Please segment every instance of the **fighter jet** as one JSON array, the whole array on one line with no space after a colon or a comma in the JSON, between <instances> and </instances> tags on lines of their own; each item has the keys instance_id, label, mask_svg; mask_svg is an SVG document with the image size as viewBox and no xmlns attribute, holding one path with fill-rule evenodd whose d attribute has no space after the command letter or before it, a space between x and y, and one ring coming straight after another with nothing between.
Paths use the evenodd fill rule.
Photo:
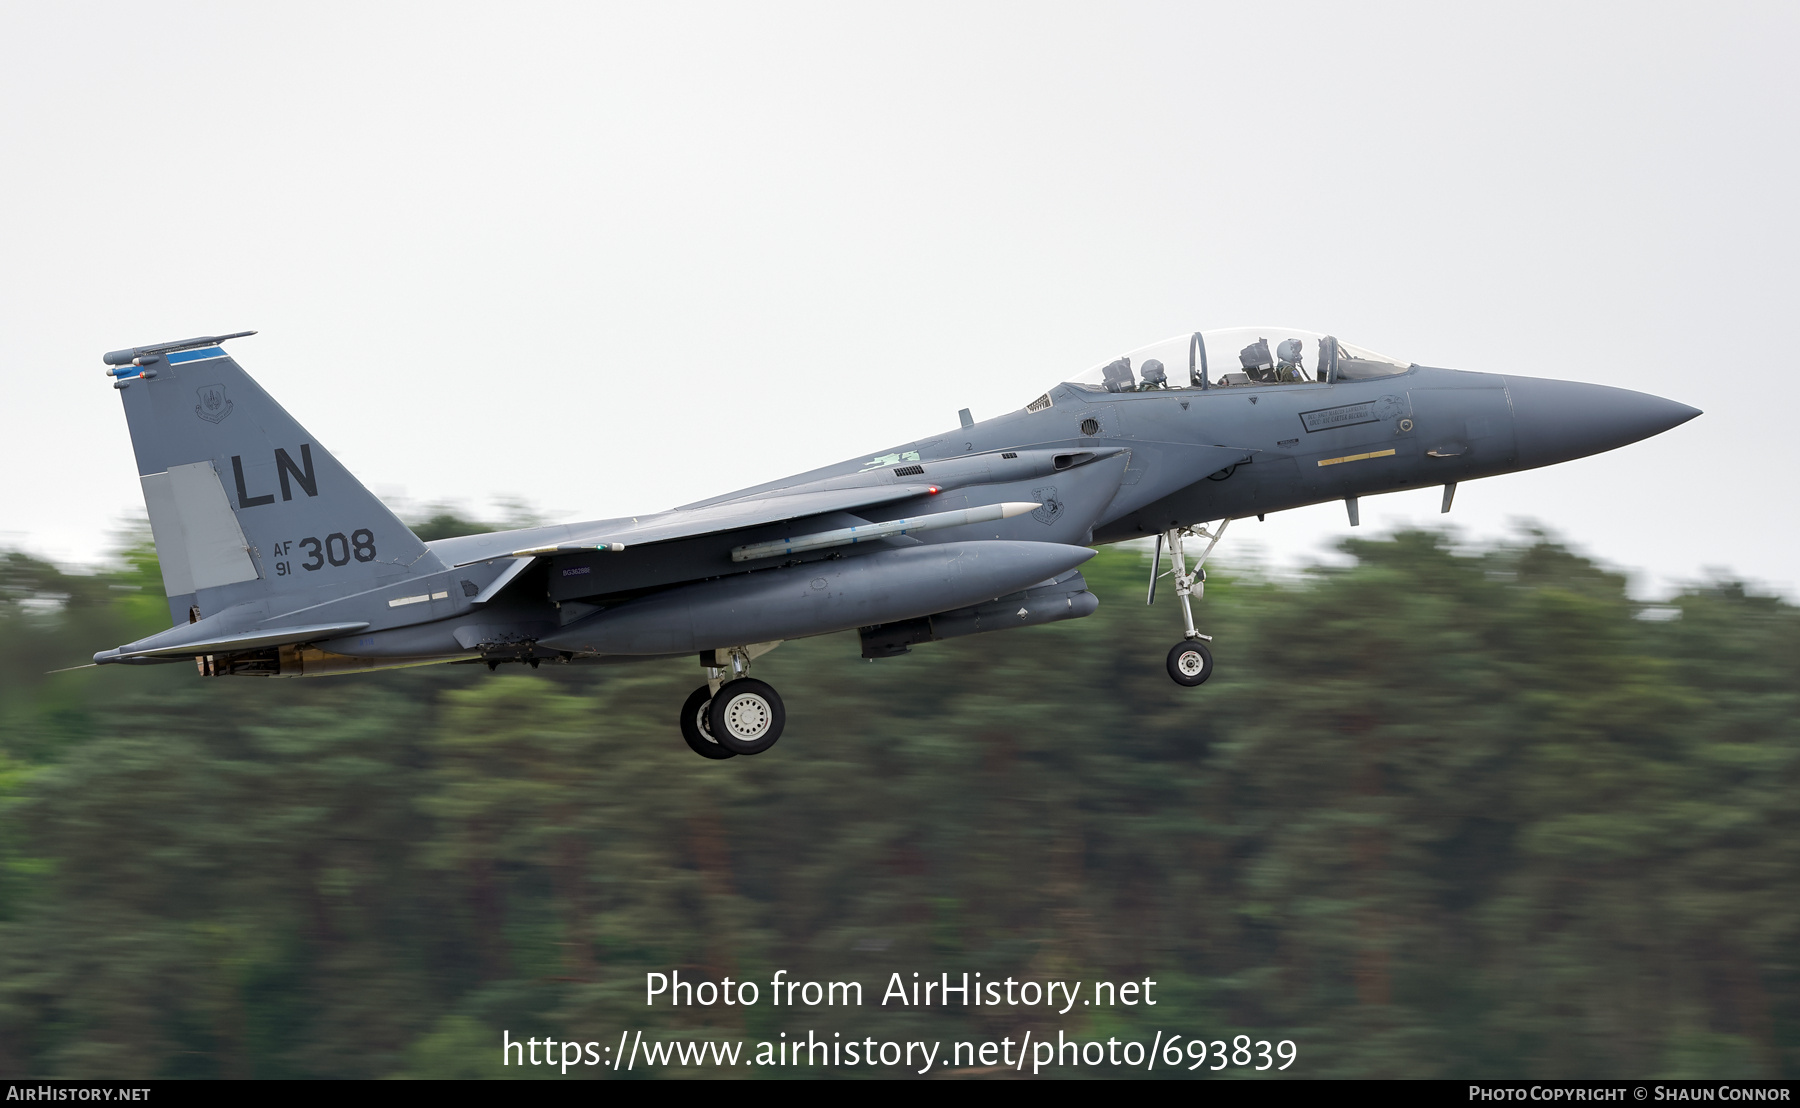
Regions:
<instances>
[{"instance_id":1,"label":"fighter jet","mask_svg":"<svg viewBox=\"0 0 1800 1108\"><path fill-rule=\"evenodd\" d=\"M1078 568L1100 544L1155 537L1146 601L1171 580L1183 631L1165 659L1169 676L1184 687L1204 684L1215 663L1192 606L1204 594L1204 564L1232 520L1339 499L1355 527L1360 496L1439 485L1446 513L1460 482L1553 464L1620 447L1687 422L1697 409L1644 393L1584 383L1424 367L1307 330L1269 327L1184 333L1071 376L1014 410L921 440L657 513L422 542L247 374L222 345L254 331L141 346L105 354L106 373L121 394L174 627L94 656L96 665L191 662L202 676L309 677L439 663L555 665L696 658L706 678L679 709L679 729L690 749L711 760L758 754L775 745L786 723L782 697L748 673L756 660L785 641L856 629L865 659L891 658L937 640L1085 617L1098 607Z\"/></svg>"}]
</instances>

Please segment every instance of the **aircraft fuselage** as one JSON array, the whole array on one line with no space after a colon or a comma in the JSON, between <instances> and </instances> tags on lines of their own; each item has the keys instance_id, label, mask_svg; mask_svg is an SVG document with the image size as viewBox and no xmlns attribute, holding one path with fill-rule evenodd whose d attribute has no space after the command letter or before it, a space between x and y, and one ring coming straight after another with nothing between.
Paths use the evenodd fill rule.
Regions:
<instances>
[{"instance_id":1,"label":"aircraft fuselage","mask_svg":"<svg viewBox=\"0 0 1800 1108\"><path fill-rule=\"evenodd\" d=\"M1355 525L1359 496L1442 485L1446 511L1457 483L1582 457L1657 434L1700 413L1659 397L1596 385L1408 365L1305 331L1247 329L1176 337L1057 385L1022 409L912 443L661 513L420 542L209 338L115 352L106 358L124 400L176 627L94 657L96 662L137 664L194 658L205 675L310 676L433 662L614 662L697 655L710 676L682 717L690 747L710 758L723 756L708 727L729 727L723 744L737 754L764 750L781 731L779 697L745 676L751 660L783 640L858 629L866 658L889 657L937 639L1087 616L1097 604L1077 569L1096 545L1151 535L1167 550L1186 631L1167 662L1179 684L1205 682L1213 662L1192 614L1210 544L1190 567L1184 542L1217 538L1229 520L1342 499ZM1217 358L1235 353L1243 372L1209 373L1208 344Z\"/></svg>"}]
</instances>

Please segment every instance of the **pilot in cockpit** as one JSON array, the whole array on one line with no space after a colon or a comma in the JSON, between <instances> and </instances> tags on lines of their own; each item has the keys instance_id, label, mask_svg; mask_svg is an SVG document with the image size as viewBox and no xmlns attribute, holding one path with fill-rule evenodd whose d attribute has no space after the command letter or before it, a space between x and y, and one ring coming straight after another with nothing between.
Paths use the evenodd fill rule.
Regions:
<instances>
[{"instance_id":1,"label":"pilot in cockpit","mask_svg":"<svg viewBox=\"0 0 1800 1108\"><path fill-rule=\"evenodd\" d=\"M1168 389L1165 367L1160 360L1152 358L1144 361L1139 368L1141 383L1138 387L1139 391L1146 391Z\"/></svg>"},{"instance_id":2,"label":"pilot in cockpit","mask_svg":"<svg viewBox=\"0 0 1800 1108\"><path fill-rule=\"evenodd\" d=\"M1278 363L1275 373L1275 380L1282 382L1303 382L1307 380L1303 364L1303 342L1297 338L1291 338L1281 342L1277 348Z\"/></svg>"}]
</instances>

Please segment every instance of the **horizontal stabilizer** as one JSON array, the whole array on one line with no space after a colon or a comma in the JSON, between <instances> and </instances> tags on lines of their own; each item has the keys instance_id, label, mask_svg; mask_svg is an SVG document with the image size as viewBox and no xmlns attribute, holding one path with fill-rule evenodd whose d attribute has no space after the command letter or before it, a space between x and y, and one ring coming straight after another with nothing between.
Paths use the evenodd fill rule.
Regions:
<instances>
[{"instance_id":1,"label":"horizontal stabilizer","mask_svg":"<svg viewBox=\"0 0 1800 1108\"><path fill-rule=\"evenodd\" d=\"M94 656L95 664L102 664L140 658L175 657L232 652L315 641L357 632L370 626L367 621L334 623L266 629L180 641L176 633L187 629L180 627Z\"/></svg>"},{"instance_id":2,"label":"horizontal stabilizer","mask_svg":"<svg viewBox=\"0 0 1800 1108\"><path fill-rule=\"evenodd\" d=\"M534 562L535 557L517 557L512 564L504 569L471 600L471 605L482 605L488 602L515 579L522 572Z\"/></svg>"}]
</instances>

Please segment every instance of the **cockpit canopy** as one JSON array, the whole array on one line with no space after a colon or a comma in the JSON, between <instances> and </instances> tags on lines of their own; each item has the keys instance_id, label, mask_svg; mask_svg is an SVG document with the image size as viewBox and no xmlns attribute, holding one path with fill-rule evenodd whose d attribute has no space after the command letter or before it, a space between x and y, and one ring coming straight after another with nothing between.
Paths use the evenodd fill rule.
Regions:
<instances>
[{"instance_id":1,"label":"cockpit canopy","mask_svg":"<svg viewBox=\"0 0 1800 1108\"><path fill-rule=\"evenodd\" d=\"M1122 355L1073 378L1069 383L1088 391L1119 393L1182 389L1258 386L1359 380L1403 373L1412 365L1314 332L1282 327L1251 327L1208 331L1176 336Z\"/></svg>"}]
</instances>

